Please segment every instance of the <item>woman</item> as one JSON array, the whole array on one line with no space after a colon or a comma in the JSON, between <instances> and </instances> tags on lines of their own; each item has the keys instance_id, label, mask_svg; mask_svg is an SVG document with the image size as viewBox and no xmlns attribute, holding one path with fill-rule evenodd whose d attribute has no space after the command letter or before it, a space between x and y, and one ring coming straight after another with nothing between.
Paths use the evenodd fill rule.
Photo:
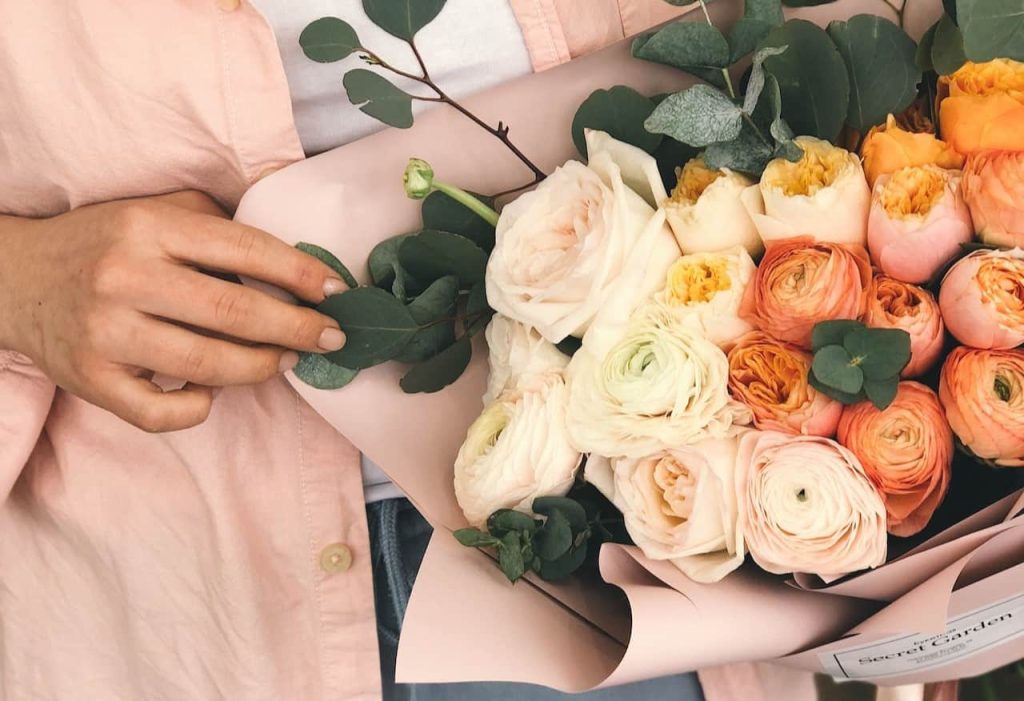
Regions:
<instances>
[{"instance_id":1,"label":"woman","mask_svg":"<svg viewBox=\"0 0 1024 701\"><path fill-rule=\"evenodd\" d=\"M0 665L5 699L368 699L382 696L373 582L376 589L385 678L393 672L394 636L428 527L405 502L392 498L372 502L369 528L363 499L395 496L369 465L361 479L357 451L303 403L278 375L296 364L296 351L329 351L345 343L335 322L308 309L287 306L229 280L240 273L275 284L312 303L344 287L328 268L259 231L231 223L226 217L247 187L269 171L364 134L372 126L342 96L337 68L312 65L299 54L297 32L319 15L340 15L385 54L389 38L372 28L355 0L169 0L141 3L112 0L0 2L0 213L0 431ZM421 45L438 81L456 95L565 60L680 12L658 0L453 0L423 34ZM388 677L383 694L394 698L555 698L554 692L513 686L395 688ZM683 677L632 688L635 698L700 698L692 678ZM184 387L167 386L160 376L184 377Z\"/></svg>"}]
</instances>

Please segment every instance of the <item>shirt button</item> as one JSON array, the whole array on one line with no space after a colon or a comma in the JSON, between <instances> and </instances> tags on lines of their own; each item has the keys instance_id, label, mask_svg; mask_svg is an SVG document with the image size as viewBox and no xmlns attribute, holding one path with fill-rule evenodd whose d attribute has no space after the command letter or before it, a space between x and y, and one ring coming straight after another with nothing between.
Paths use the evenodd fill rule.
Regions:
<instances>
[{"instance_id":1,"label":"shirt button","mask_svg":"<svg viewBox=\"0 0 1024 701\"><path fill-rule=\"evenodd\" d=\"M241 3L241 0L217 0L217 3L221 10L230 12L238 9Z\"/></svg>"},{"instance_id":2,"label":"shirt button","mask_svg":"<svg viewBox=\"0 0 1024 701\"><path fill-rule=\"evenodd\" d=\"M346 572L351 566L353 557L350 548L346 545L342 543L337 543L326 546L321 552L319 561L322 570L329 574L338 574Z\"/></svg>"}]
</instances>

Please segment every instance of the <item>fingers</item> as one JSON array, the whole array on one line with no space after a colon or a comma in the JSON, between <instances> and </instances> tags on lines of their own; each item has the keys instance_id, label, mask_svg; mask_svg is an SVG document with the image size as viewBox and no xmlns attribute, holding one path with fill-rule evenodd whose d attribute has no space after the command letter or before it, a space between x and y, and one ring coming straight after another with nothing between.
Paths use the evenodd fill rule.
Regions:
<instances>
[{"instance_id":1,"label":"fingers","mask_svg":"<svg viewBox=\"0 0 1024 701\"><path fill-rule=\"evenodd\" d=\"M194 226L166 237L165 250L176 259L206 268L248 276L285 289L301 299L315 303L347 289L345 283L325 264L261 230L226 220L209 217L199 217Z\"/></svg>"},{"instance_id":2,"label":"fingers","mask_svg":"<svg viewBox=\"0 0 1024 701\"><path fill-rule=\"evenodd\" d=\"M163 273L167 284L161 287L144 290L136 299L139 310L151 315L176 321L238 339L310 352L326 352L340 349L344 343L344 335L334 320L311 309L286 303L254 289L212 277L187 268L176 266Z\"/></svg>"},{"instance_id":3,"label":"fingers","mask_svg":"<svg viewBox=\"0 0 1024 701\"><path fill-rule=\"evenodd\" d=\"M207 419L212 406L212 388L189 384L178 390L165 392L151 381L126 372L118 372L111 375L106 385L107 397L97 403L138 428L151 433L174 431L194 427Z\"/></svg>"}]
</instances>

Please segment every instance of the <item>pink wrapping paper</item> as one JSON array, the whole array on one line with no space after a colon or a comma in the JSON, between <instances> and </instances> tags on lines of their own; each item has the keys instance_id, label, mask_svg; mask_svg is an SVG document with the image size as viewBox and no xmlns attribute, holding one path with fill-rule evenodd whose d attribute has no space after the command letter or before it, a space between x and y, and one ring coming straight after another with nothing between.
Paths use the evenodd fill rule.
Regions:
<instances>
[{"instance_id":1,"label":"pink wrapping paper","mask_svg":"<svg viewBox=\"0 0 1024 701\"><path fill-rule=\"evenodd\" d=\"M297 390L313 407L386 471L437 529L422 566L405 621L398 661L399 682L427 682L483 680L532 682L572 692L740 661L777 659L793 668L844 675L836 666L848 649L882 644L894 634L938 633L948 621L997 602L1012 609L1005 629L1018 632L969 655L946 654L944 666L917 661L901 672L877 677L881 684L947 679L978 673L1024 656L1024 630L1011 598L1020 594L1024 545L1024 494L1018 494L953 528L889 566L828 587L805 577L791 584L747 567L718 585L696 585L669 564L649 561L633 548L606 545L600 556L601 576L614 587L530 580L511 587L486 554L458 546L449 532L465 525L452 491L452 466L467 427L479 413L487 374L485 355L478 347L468 372L454 385L434 395L405 395L397 385L404 369L392 363L362 373L348 388L334 392L317 391L290 377ZM413 130L389 130L286 168L256 184L241 202L235 219L271 232L290 243L308 241L330 249L359 274L370 251L378 241L419 227L419 204L405 198L400 177L410 155L427 159L442 179L489 193L520 184L530 176L497 141L448 109L420 115ZM678 71L630 59L627 42L553 70L512 82L465 101L483 119L510 124L513 140L546 171L575 156L568 129L576 107L592 90L625 83L647 94L678 90L693 82ZM844 1L791 13L822 23L860 11L885 12L883 2ZM911 2L909 22L920 34L941 12L938 0ZM720 24L735 15L733 5L723 2L711 6ZM873 669L870 664L854 671L861 679Z\"/></svg>"}]
</instances>

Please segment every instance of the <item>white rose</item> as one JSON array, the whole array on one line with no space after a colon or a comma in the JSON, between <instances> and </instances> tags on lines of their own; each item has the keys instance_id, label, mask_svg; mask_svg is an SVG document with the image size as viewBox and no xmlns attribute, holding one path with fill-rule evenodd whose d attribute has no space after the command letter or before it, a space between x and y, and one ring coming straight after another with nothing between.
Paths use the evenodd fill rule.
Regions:
<instances>
[{"instance_id":1,"label":"white rose","mask_svg":"<svg viewBox=\"0 0 1024 701\"><path fill-rule=\"evenodd\" d=\"M608 345L611 327L596 324L570 363L567 372L570 395L567 421L573 442L582 453L639 458L707 439L736 435L737 426L751 422L750 410L731 399L727 391L728 363L723 351L706 339L698 326L681 322L655 303L639 308L618 340Z\"/></svg>"},{"instance_id":2,"label":"white rose","mask_svg":"<svg viewBox=\"0 0 1024 701\"><path fill-rule=\"evenodd\" d=\"M567 390L561 373L525 376L515 389L507 390L488 406L470 427L455 462L454 483L456 498L470 524L482 528L491 514L499 509L510 508L530 513L534 498L545 496L564 496L572 486L582 456L571 446L565 420Z\"/></svg>"},{"instance_id":3,"label":"white rose","mask_svg":"<svg viewBox=\"0 0 1024 701\"><path fill-rule=\"evenodd\" d=\"M871 201L871 194L860 160L857 155L813 137L798 137L795 141L805 152L798 163L780 159L773 160L764 171L759 185L752 186L743 193L743 201L764 242L809 235L818 241L866 246L868 219Z\"/></svg>"},{"instance_id":4,"label":"white rose","mask_svg":"<svg viewBox=\"0 0 1024 701\"><path fill-rule=\"evenodd\" d=\"M739 338L754 330L753 325L740 317L739 312L745 291L756 271L756 266L745 249L738 246L731 249L715 253L700 253L683 256L674 263L667 273L665 287L656 295L656 301L680 320L693 320L703 331L706 338L728 352Z\"/></svg>"},{"instance_id":5,"label":"white rose","mask_svg":"<svg viewBox=\"0 0 1024 701\"><path fill-rule=\"evenodd\" d=\"M489 351L489 375L487 392L484 397L484 404L488 405L498 397L505 389L514 388L520 379L527 376L552 371L560 371L568 365L569 357L539 335L534 329L496 313L484 331Z\"/></svg>"},{"instance_id":6,"label":"white rose","mask_svg":"<svg viewBox=\"0 0 1024 701\"><path fill-rule=\"evenodd\" d=\"M707 168L702 158L694 158L679 171L678 183L671 196L664 204L668 222L683 253L687 254L719 251L739 246L745 248L752 257L760 255L764 248L760 235L741 199L743 192L754 183L747 177L729 170L712 170Z\"/></svg>"},{"instance_id":7,"label":"white rose","mask_svg":"<svg viewBox=\"0 0 1024 701\"><path fill-rule=\"evenodd\" d=\"M586 477L623 513L628 534L647 557L657 560L669 560L692 580L709 583L719 581L742 564L745 554L742 532L737 527L738 516L735 486L737 439L731 438L704 441L691 447L673 449L642 458L591 458L586 468Z\"/></svg>"},{"instance_id":8,"label":"white rose","mask_svg":"<svg viewBox=\"0 0 1024 701\"><path fill-rule=\"evenodd\" d=\"M556 343L571 335L583 335L624 271L656 213L653 205L666 197L654 159L640 149L618 142L602 132L587 132L589 166L570 160L534 189L503 208L496 230L496 245L488 264L486 282L488 301L497 312L535 328L547 340ZM662 220L661 235L672 241L671 233Z\"/></svg>"},{"instance_id":9,"label":"white rose","mask_svg":"<svg viewBox=\"0 0 1024 701\"><path fill-rule=\"evenodd\" d=\"M794 436L772 432L750 432L740 439L737 476L740 528L751 556L760 567L774 574L804 572L831 579L862 569L876 567L885 562L887 545L886 508L882 498L854 454L831 439L811 436Z\"/></svg>"}]
</instances>

